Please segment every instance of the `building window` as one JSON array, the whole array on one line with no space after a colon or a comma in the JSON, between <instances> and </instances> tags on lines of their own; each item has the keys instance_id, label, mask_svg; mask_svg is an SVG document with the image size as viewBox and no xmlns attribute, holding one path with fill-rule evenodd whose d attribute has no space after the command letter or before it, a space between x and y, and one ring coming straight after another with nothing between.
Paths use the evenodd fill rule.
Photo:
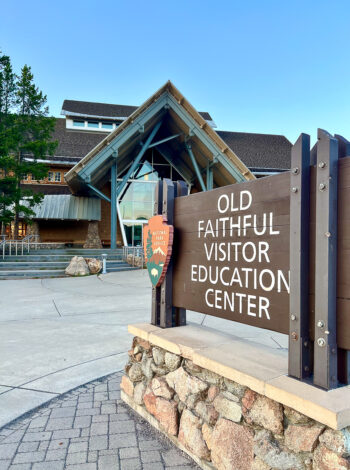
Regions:
<instances>
[{"instance_id":1,"label":"building window","mask_svg":"<svg viewBox=\"0 0 350 470\"><path fill-rule=\"evenodd\" d=\"M99 128L99 122L95 121L88 121L88 127L91 128Z\"/></svg>"},{"instance_id":2,"label":"building window","mask_svg":"<svg viewBox=\"0 0 350 470\"><path fill-rule=\"evenodd\" d=\"M18 225L18 234L19 238L22 238L26 236L27 228L27 224L23 222L19 222Z\"/></svg>"},{"instance_id":3,"label":"building window","mask_svg":"<svg viewBox=\"0 0 350 470\"><path fill-rule=\"evenodd\" d=\"M24 175L23 176L23 181L28 181L29 177L29 176L30 175L26 174Z\"/></svg>"},{"instance_id":4,"label":"building window","mask_svg":"<svg viewBox=\"0 0 350 470\"><path fill-rule=\"evenodd\" d=\"M107 129L108 129L112 130L113 128L113 124L111 123L106 122L102 122L102 128Z\"/></svg>"},{"instance_id":5,"label":"building window","mask_svg":"<svg viewBox=\"0 0 350 470\"><path fill-rule=\"evenodd\" d=\"M54 180L54 173L50 171L48 173L48 180L49 182L53 182Z\"/></svg>"},{"instance_id":6,"label":"building window","mask_svg":"<svg viewBox=\"0 0 350 470\"><path fill-rule=\"evenodd\" d=\"M61 173L59 172L55 172L55 182L61 182Z\"/></svg>"},{"instance_id":7,"label":"building window","mask_svg":"<svg viewBox=\"0 0 350 470\"><path fill-rule=\"evenodd\" d=\"M82 120L73 120L73 126L78 127L83 127L85 126L85 122Z\"/></svg>"}]
</instances>

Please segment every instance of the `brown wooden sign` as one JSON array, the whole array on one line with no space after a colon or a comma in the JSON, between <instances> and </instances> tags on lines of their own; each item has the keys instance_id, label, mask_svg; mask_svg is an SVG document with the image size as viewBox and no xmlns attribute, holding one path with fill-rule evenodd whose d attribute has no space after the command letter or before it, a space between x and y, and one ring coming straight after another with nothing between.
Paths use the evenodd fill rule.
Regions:
<instances>
[{"instance_id":1,"label":"brown wooden sign","mask_svg":"<svg viewBox=\"0 0 350 470\"><path fill-rule=\"evenodd\" d=\"M176 228L176 256L174 260L173 283L173 304L176 306L288 334L289 271L289 172L272 177L235 185L175 199L174 224Z\"/></svg>"}]
</instances>

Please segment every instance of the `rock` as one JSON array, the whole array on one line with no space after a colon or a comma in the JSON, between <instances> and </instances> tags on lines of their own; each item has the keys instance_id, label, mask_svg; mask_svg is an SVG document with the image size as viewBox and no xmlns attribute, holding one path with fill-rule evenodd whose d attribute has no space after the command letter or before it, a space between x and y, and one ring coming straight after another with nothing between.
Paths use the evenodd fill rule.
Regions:
<instances>
[{"instance_id":1,"label":"rock","mask_svg":"<svg viewBox=\"0 0 350 470\"><path fill-rule=\"evenodd\" d=\"M260 395L257 395L249 410L248 411L244 411L244 415L248 422L252 422L265 428L271 431L275 434L283 434L283 407L278 403L270 399ZM247 410L246 404L245 406L245 410Z\"/></svg>"},{"instance_id":2,"label":"rock","mask_svg":"<svg viewBox=\"0 0 350 470\"><path fill-rule=\"evenodd\" d=\"M135 342L135 346L136 344L138 345L142 348L147 351L151 349L151 345L150 342L143 339L139 337L137 337Z\"/></svg>"},{"instance_id":3,"label":"rock","mask_svg":"<svg viewBox=\"0 0 350 470\"><path fill-rule=\"evenodd\" d=\"M162 397L166 399L171 399L174 395L174 390L172 390L164 379L157 377L156 377L152 380L151 384L151 388L153 392L156 396L158 396Z\"/></svg>"},{"instance_id":4,"label":"rock","mask_svg":"<svg viewBox=\"0 0 350 470\"><path fill-rule=\"evenodd\" d=\"M266 430L256 431L254 439L254 452L264 463L273 468L281 470L304 470L304 465L295 454L283 451L280 448L278 442L273 439L271 433Z\"/></svg>"},{"instance_id":5,"label":"rock","mask_svg":"<svg viewBox=\"0 0 350 470\"><path fill-rule=\"evenodd\" d=\"M158 375L162 376L167 374L169 371L164 367L158 366L152 362L151 367L152 371L157 375Z\"/></svg>"},{"instance_id":6,"label":"rock","mask_svg":"<svg viewBox=\"0 0 350 470\"><path fill-rule=\"evenodd\" d=\"M198 373L200 373L203 369L199 366L193 363L194 362L186 358L185 362L185 366L188 372L193 374Z\"/></svg>"},{"instance_id":7,"label":"rock","mask_svg":"<svg viewBox=\"0 0 350 470\"><path fill-rule=\"evenodd\" d=\"M90 274L95 274L99 273L102 269L102 261L95 258L86 258L85 260L88 266Z\"/></svg>"},{"instance_id":8,"label":"rock","mask_svg":"<svg viewBox=\"0 0 350 470\"><path fill-rule=\"evenodd\" d=\"M223 417L236 422L240 422L242 415L242 411L241 406L236 397L236 401L232 401L226 398L221 394L215 398L213 404L216 411Z\"/></svg>"},{"instance_id":9,"label":"rock","mask_svg":"<svg viewBox=\"0 0 350 470\"><path fill-rule=\"evenodd\" d=\"M180 368L166 375L165 378L168 384L171 388L175 390L179 397L182 402L186 402L186 400L190 395L199 393L203 391L207 390L208 386L206 383L195 377L190 376L181 366ZM167 353L165 356L165 361L167 361Z\"/></svg>"},{"instance_id":10,"label":"rock","mask_svg":"<svg viewBox=\"0 0 350 470\"><path fill-rule=\"evenodd\" d=\"M134 400L136 404L141 405L143 404L143 396L146 390L146 386L143 382L139 382L135 385L134 390Z\"/></svg>"},{"instance_id":11,"label":"rock","mask_svg":"<svg viewBox=\"0 0 350 470\"><path fill-rule=\"evenodd\" d=\"M198 393L194 394L192 394L187 397L186 402L187 408L192 409L194 409L196 405L196 404L200 398L200 394Z\"/></svg>"},{"instance_id":12,"label":"rock","mask_svg":"<svg viewBox=\"0 0 350 470\"><path fill-rule=\"evenodd\" d=\"M341 455L344 457L350 457L350 428L346 428L340 431L328 429L321 435L319 439L320 443L324 444L328 449Z\"/></svg>"},{"instance_id":13,"label":"rock","mask_svg":"<svg viewBox=\"0 0 350 470\"><path fill-rule=\"evenodd\" d=\"M142 358L141 367L142 371L146 378L150 380L151 379L153 378L154 373L152 369L153 360L152 358L148 358L146 354L144 354Z\"/></svg>"},{"instance_id":14,"label":"rock","mask_svg":"<svg viewBox=\"0 0 350 470\"><path fill-rule=\"evenodd\" d=\"M146 390L143 397L143 401L148 412L155 416L156 413L156 401L157 397L154 394L149 386L146 389Z\"/></svg>"},{"instance_id":15,"label":"rock","mask_svg":"<svg viewBox=\"0 0 350 470\"><path fill-rule=\"evenodd\" d=\"M140 362L142 359L142 354L140 353L138 353L134 355L134 359L138 362Z\"/></svg>"},{"instance_id":16,"label":"rock","mask_svg":"<svg viewBox=\"0 0 350 470\"><path fill-rule=\"evenodd\" d=\"M143 378L143 373L142 369L141 364L137 363L133 363L128 372L129 377L132 382L137 382L142 380Z\"/></svg>"},{"instance_id":17,"label":"rock","mask_svg":"<svg viewBox=\"0 0 350 470\"><path fill-rule=\"evenodd\" d=\"M290 424L307 424L311 422L310 418L300 413L293 409L286 406L284 408L284 413L287 419Z\"/></svg>"},{"instance_id":18,"label":"rock","mask_svg":"<svg viewBox=\"0 0 350 470\"><path fill-rule=\"evenodd\" d=\"M143 397L146 408L160 423L166 432L172 435L177 435L178 429L178 415L177 406L176 402L172 401L171 402L155 395L148 386Z\"/></svg>"},{"instance_id":19,"label":"rock","mask_svg":"<svg viewBox=\"0 0 350 470\"><path fill-rule=\"evenodd\" d=\"M70 276L84 276L89 275L89 269L84 257L74 256L65 270L65 274L69 275Z\"/></svg>"},{"instance_id":20,"label":"rock","mask_svg":"<svg viewBox=\"0 0 350 470\"><path fill-rule=\"evenodd\" d=\"M246 389L246 387L230 380L226 378L224 380L227 390L235 395L239 398L241 398L244 396Z\"/></svg>"},{"instance_id":21,"label":"rock","mask_svg":"<svg viewBox=\"0 0 350 470\"><path fill-rule=\"evenodd\" d=\"M181 361L181 357L175 354L169 353L171 352L166 352L164 357L166 368L167 366L168 370L173 371L177 369L180 365Z\"/></svg>"},{"instance_id":22,"label":"rock","mask_svg":"<svg viewBox=\"0 0 350 470\"><path fill-rule=\"evenodd\" d=\"M213 428L211 427L206 423L204 423L202 427L202 434L205 442L209 450L211 450L212 446L211 441L213 432Z\"/></svg>"},{"instance_id":23,"label":"rock","mask_svg":"<svg viewBox=\"0 0 350 470\"><path fill-rule=\"evenodd\" d=\"M321 425L305 426L307 425L301 426L290 424L285 432L285 444L287 447L295 452L313 452L318 442L318 439L325 426Z\"/></svg>"},{"instance_id":24,"label":"rock","mask_svg":"<svg viewBox=\"0 0 350 470\"><path fill-rule=\"evenodd\" d=\"M152 351L153 359L156 365L159 366L163 365L165 361L165 351L162 349L155 347L154 347Z\"/></svg>"},{"instance_id":25,"label":"rock","mask_svg":"<svg viewBox=\"0 0 350 470\"><path fill-rule=\"evenodd\" d=\"M314 453L314 457L313 468L316 470L350 470L350 464L349 460L335 453L328 449L325 445L321 444L316 449Z\"/></svg>"},{"instance_id":26,"label":"rock","mask_svg":"<svg viewBox=\"0 0 350 470\"><path fill-rule=\"evenodd\" d=\"M271 468L270 466L265 463L258 457L256 457L253 462L251 469L252 470L270 470Z\"/></svg>"},{"instance_id":27,"label":"rock","mask_svg":"<svg viewBox=\"0 0 350 470\"><path fill-rule=\"evenodd\" d=\"M203 438L201 430L200 420L192 413L188 409L184 409L181 418L178 438L181 443L190 451L194 454L201 459L209 460L210 456L209 450Z\"/></svg>"},{"instance_id":28,"label":"rock","mask_svg":"<svg viewBox=\"0 0 350 470\"><path fill-rule=\"evenodd\" d=\"M251 468L254 456L253 449L253 432L249 429L247 427L236 424L232 421L220 418L215 427L210 439L211 449L211 454L212 462L218 470L251 470Z\"/></svg>"},{"instance_id":29,"label":"rock","mask_svg":"<svg viewBox=\"0 0 350 470\"><path fill-rule=\"evenodd\" d=\"M215 424L219 416L219 414L216 410L213 405L209 405L202 401L199 401L195 406L195 410L196 414L202 418L205 422L211 425Z\"/></svg>"},{"instance_id":30,"label":"rock","mask_svg":"<svg viewBox=\"0 0 350 470\"><path fill-rule=\"evenodd\" d=\"M213 385L211 385L208 390L208 394L207 396L209 401L212 402L220 392L220 390L217 386Z\"/></svg>"},{"instance_id":31,"label":"rock","mask_svg":"<svg viewBox=\"0 0 350 470\"><path fill-rule=\"evenodd\" d=\"M242 406L243 414L245 415L252 407L257 397L257 393L247 388L242 399Z\"/></svg>"},{"instance_id":32,"label":"rock","mask_svg":"<svg viewBox=\"0 0 350 470\"><path fill-rule=\"evenodd\" d=\"M121 388L128 396L133 397L134 391L134 386L130 379L127 376L123 375L121 382Z\"/></svg>"}]
</instances>

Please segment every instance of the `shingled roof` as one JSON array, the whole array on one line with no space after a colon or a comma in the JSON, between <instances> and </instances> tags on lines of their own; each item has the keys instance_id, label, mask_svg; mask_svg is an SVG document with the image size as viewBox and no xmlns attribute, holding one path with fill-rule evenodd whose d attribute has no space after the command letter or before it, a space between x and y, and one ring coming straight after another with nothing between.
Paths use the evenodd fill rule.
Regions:
<instances>
[{"instance_id":1,"label":"shingled roof","mask_svg":"<svg viewBox=\"0 0 350 470\"><path fill-rule=\"evenodd\" d=\"M261 134L225 131L215 131L243 162L249 169L274 169L285 170L290 168L291 151L292 145L290 141L285 136L279 135Z\"/></svg>"},{"instance_id":2,"label":"shingled roof","mask_svg":"<svg viewBox=\"0 0 350 470\"><path fill-rule=\"evenodd\" d=\"M69 115L74 116L75 115L95 117L114 119L123 119L129 117L139 106L134 106L113 104L72 100L64 100L61 114L69 116ZM212 118L208 112L198 112L205 120L212 121Z\"/></svg>"}]
</instances>

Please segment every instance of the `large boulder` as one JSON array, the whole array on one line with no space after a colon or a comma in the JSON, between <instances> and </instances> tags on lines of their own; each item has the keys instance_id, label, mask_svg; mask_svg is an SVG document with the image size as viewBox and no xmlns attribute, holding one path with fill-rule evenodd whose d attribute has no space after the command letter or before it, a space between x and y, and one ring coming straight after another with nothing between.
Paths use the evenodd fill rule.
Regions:
<instances>
[{"instance_id":1,"label":"large boulder","mask_svg":"<svg viewBox=\"0 0 350 470\"><path fill-rule=\"evenodd\" d=\"M84 258L78 256L74 256L65 271L66 275L73 276L85 276L90 274L90 272L87 264Z\"/></svg>"},{"instance_id":2,"label":"large boulder","mask_svg":"<svg viewBox=\"0 0 350 470\"><path fill-rule=\"evenodd\" d=\"M89 270L91 274L95 274L99 273L102 269L102 261L95 258L86 258L85 260L88 266Z\"/></svg>"}]
</instances>

